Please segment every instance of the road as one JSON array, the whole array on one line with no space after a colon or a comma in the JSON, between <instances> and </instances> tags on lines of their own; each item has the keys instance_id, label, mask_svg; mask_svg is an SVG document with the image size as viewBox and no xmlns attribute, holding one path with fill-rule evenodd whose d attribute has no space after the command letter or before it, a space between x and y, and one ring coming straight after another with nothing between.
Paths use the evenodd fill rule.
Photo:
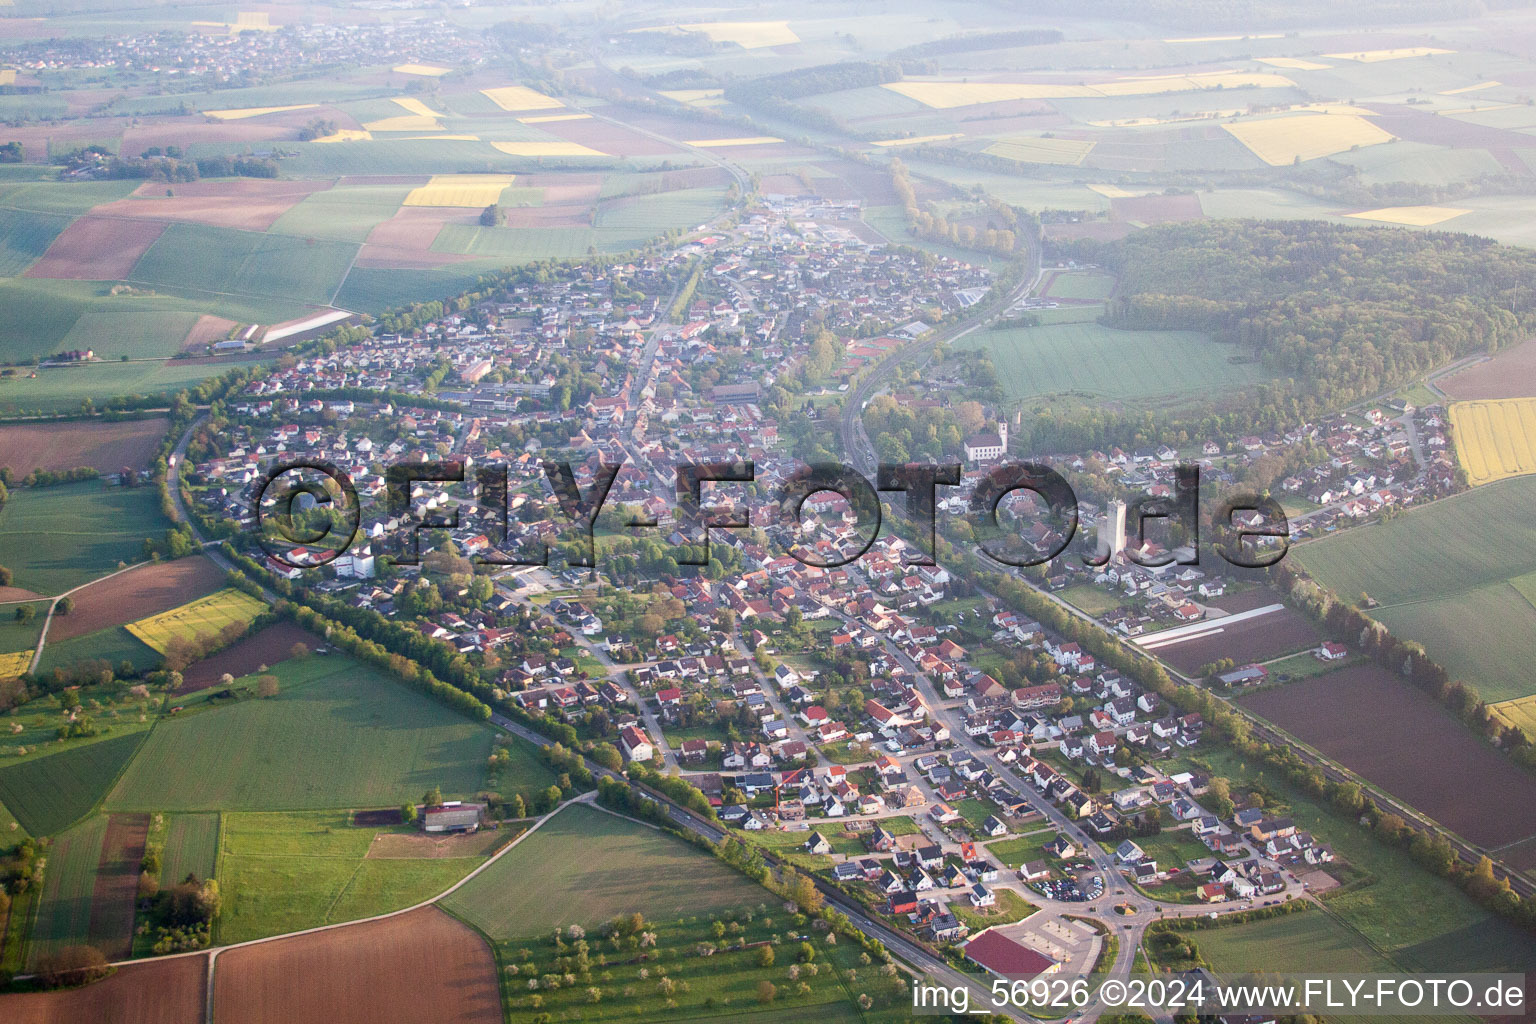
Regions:
<instances>
[{"instance_id":1,"label":"road","mask_svg":"<svg viewBox=\"0 0 1536 1024\"><path fill-rule=\"evenodd\" d=\"M928 352L941 342L950 343L993 323L1036 287L1042 275L1039 242L1032 242L1030 258L1034 273L1026 271L1021 280L992 313L971 322L963 322L946 330L937 329L924 338L894 350L860 376L844 397L839 432L845 456L853 467L872 480L876 471L876 454L865 430L862 416L866 403L883 389L897 367L916 356Z\"/></svg>"}]
</instances>

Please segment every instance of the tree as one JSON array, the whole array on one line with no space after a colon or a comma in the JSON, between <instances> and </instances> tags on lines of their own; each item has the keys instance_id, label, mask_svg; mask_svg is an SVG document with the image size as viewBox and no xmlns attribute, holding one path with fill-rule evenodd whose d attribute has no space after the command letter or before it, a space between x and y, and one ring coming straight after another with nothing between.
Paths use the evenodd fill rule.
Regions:
<instances>
[{"instance_id":1,"label":"tree","mask_svg":"<svg viewBox=\"0 0 1536 1024\"><path fill-rule=\"evenodd\" d=\"M31 604L24 604L17 607L15 614L16 621L23 623L27 623L32 621L36 614L36 610Z\"/></svg>"},{"instance_id":2,"label":"tree","mask_svg":"<svg viewBox=\"0 0 1536 1024\"><path fill-rule=\"evenodd\" d=\"M417 809L414 803L408 802L401 806L400 811L401 822L407 824L414 822L417 818L418 814Z\"/></svg>"},{"instance_id":3,"label":"tree","mask_svg":"<svg viewBox=\"0 0 1536 1024\"><path fill-rule=\"evenodd\" d=\"M267 674L257 678L257 693L260 698L271 698L277 696L280 688L279 679L275 675Z\"/></svg>"},{"instance_id":4,"label":"tree","mask_svg":"<svg viewBox=\"0 0 1536 1024\"><path fill-rule=\"evenodd\" d=\"M765 1004L769 1004L775 999L777 992L776 988L769 980L765 979L760 981L757 987L757 998L760 1003Z\"/></svg>"},{"instance_id":5,"label":"tree","mask_svg":"<svg viewBox=\"0 0 1536 1024\"><path fill-rule=\"evenodd\" d=\"M498 204L492 203L484 208L479 216L479 222L480 226L494 227L498 225L500 220L499 208Z\"/></svg>"},{"instance_id":6,"label":"tree","mask_svg":"<svg viewBox=\"0 0 1536 1024\"><path fill-rule=\"evenodd\" d=\"M55 953L40 958L37 964L36 973L40 982L47 988L82 985L109 975L112 969L101 951L89 945L67 946Z\"/></svg>"},{"instance_id":7,"label":"tree","mask_svg":"<svg viewBox=\"0 0 1536 1024\"><path fill-rule=\"evenodd\" d=\"M294 643L289 652L291 659L302 659L308 656L311 652L310 646L302 641L299 641Z\"/></svg>"},{"instance_id":8,"label":"tree","mask_svg":"<svg viewBox=\"0 0 1536 1024\"><path fill-rule=\"evenodd\" d=\"M775 961L775 954L771 945L764 945L758 949L757 960L758 966L765 968L772 967Z\"/></svg>"},{"instance_id":9,"label":"tree","mask_svg":"<svg viewBox=\"0 0 1536 1024\"><path fill-rule=\"evenodd\" d=\"M74 607L74 598L66 596L60 599L56 605L56 614L63 615L67 615L71 613Z\"/></svg>"},{"instance_id":10,"label":"tree","mask_svg":"<svg viewBox=\"0 0 1536 1024\"><path fill-rule=\"evenodd\" d=\"M10 586L12 582L13 576L12 572L8 567L0 566L0 586Z\"/></svg>"},{"instance_id":11,"label":"tree","mask_svg":"<svg viewBox=\"0 0 1536 1024\"><path fill-rule=\"evenodd\" d=\"M423 794L422 803L427 807L440 807L444 803L444 799L440 787L435 786Z\"/></svg>"}]
</instances>

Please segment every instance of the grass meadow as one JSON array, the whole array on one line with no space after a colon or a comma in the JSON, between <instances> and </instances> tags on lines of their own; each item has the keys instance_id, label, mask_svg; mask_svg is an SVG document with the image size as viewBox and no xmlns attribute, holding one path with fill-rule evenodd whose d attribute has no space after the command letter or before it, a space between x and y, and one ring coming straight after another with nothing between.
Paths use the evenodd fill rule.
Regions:
<instances>
[{"instance_id":1,"label":"grass meadow","mask_svg":"<svg viewBox=\"0 0 1536 1024\"><path fill-rule=\"evenodd\" d=\"M367 856L379 829L353 827L348 811L315 812L234 813L224 815L217 841L218 859L217 874L226 904L217 924L219 942L235 942L403 909L439 894L481 863L482 857L430 858L371 858Z\"/></svg>"},{"instance_id":2,"label":"grass meadow","mask_svg":"<svg viewBox=\"0 0 1536 1024\"><path fill-rule=\"evenodd\" d=\"M57 838L48 851L41 899L29 942L30 961L35 965L39 958L69 946L85 944L89 939L92 898L97 876L97 869L108 824L107 815L96 815Z\"/></svg>"}]
</instances>

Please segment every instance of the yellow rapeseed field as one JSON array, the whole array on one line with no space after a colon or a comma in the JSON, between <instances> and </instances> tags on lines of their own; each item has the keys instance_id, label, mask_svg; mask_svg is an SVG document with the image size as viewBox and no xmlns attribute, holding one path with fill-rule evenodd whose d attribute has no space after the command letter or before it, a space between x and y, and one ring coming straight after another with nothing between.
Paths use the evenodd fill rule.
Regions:
<instances>
[{"instance_id":1,"label":"yellow rapeseed field","mask_svg":"<svg viewBox=\"0 0 1536 1024\"><path fill-rule=\"evenodd\" d=\"M1430 226L1470 212L1468 209L1433 206L1408 206L1383 208L1344 215L1353 218L1412 226Z\"/></svg>"},{"instance_id":2,"label":"yellow rapeseed field","mask_svg":"<svg viewBox=\"0 0 1536 1024\"><path fill-rule=\"evenodd\" d=\"M1483 90L1500 86L1502 83L1492 80L1483 82L1457 88L1442 91L1439 95L1451 96Z\"/></svg>"},{"instance_id":3,"label":"yellow rapeseed field","mask_svg":"<svg viewBox=\"0 0 1536 1024\"><path fill-rule=\"evenodd\" d=\"M0 86L15 84L17 73L16 69L12 68L0 69Z\"/></svg>"},{"instance_id":4,"label":"yellow rapeseed field","mask_svg":"<svg viewBox=\"0 0 1536 1024\"><path fill-rule=\"evenodd\" d=\"M404 206L437 207L484 207L496 202L504 189L513 183L514 175L445 174L432 176L428 184L413 189L404 200Z\"/></svg>"},{"instance_id":5,"label":"yellow rapeseed field","mask_svg":"<svg viewBox=\"0 0 1536 1024\"><path fill-rule=\"evenodd\" d=\"M511 142L493 142L492 147L508 155L527 157L598 156L610 155L577 143L568 141L513 141Z\"/></svg>"},{"instance_id":6,"label":"yellow rapeseed field","mask_svg":"<svg viewBox=\"0 0 1536 1024\"><path fill-rule=\"evenodd\" d=\"M961 133L954 133L950 134L940 134L882 140L872 142L872 145L879 147L899 147L916 145L940 141L945 141L963 137Z\"/></svg>"},{"instance_id":7,"label":"yellow rapeseed field","mask_svg":"<svg viewBox=\"0 0 1536 1024\"><path fill-rule=\"evenodd\" d=\"M711 105L723 102L723 89L717 88L706 88L702 89L666 90L660 90L660 94L676 102L691 105Z\"/></svg>"},{"instance_id":8,"label":"yellow rapeseed field","mask_svg":"<svg viewBox=\"0 0 1536 1024\"><path fill-rule=\"evenodd\" d=\"M392 70L398 73L432 77L439 77L448 73L450 69L429 65L409 63L395 66Z\"/></svg>"},{"instance_id":9,"label":"yellow rapeseed field","mask_svg":"<svg viewBox=\"0 0 1536 1024\"><path fill-rule=\"evenodd\" d=\"M333 134L312 140L317 143L332 143L352 141L367 141L372 139L371 133L366 130L340 129Z\"/></svg>"},{"instance_id":10,"label":"yellow rapeseed field","mask_svg":"<svg viewBox=\"0 0 1536 1024\"><path fill-rule=\"evenodd\" d=\"M1430 47L1409 47L1407 48L1384 49L1346 53L1335 53L1323 54L1324 57L1348 60L1365 63L1372 63L1407 58L1452 53L1456 51Z\"/></svg>"},{"instance_id":11,"label":"yellow rapeseed field","mask_svg":"<svg viewBox=\"0 0 1536 1024\"><path fill-rule=\"evenodd\" d=\"M1536 736L1536 694L1511 700L1488 705L1489 713L1509 726L1521 729L1529 736Z\"/></svg>"},{"instance_id":12,"label":"yellow rapeseed field","mask_svg":"<svg viewBox=\"0 0 1536 1024\"><path fill-rule=\"evenodd\" d=\"M1457 452L1471 485L1475 486L1514 476L1536 472L1536 398L1518 398L1453 402L1449 411Z\"/></svg>"},{"instance_id":13,"label":"yellow rapeseed field","mask_svg":"<svg viewBox=\"0 0 1536 1024\"><path fill-rule=\"evenodd\" d=\"M368 122L364 126L367 130L382 132L421 131L434 131L441 130L442 126L439 120L442 115L432 110L417 98L393 98L393 102L409 112L405 115L390 117Z\"/></svg>"},{"instance_id":14,"label":"yellow rapeseed field","mask_svg":"<svg viewBox=\"0 0 1536 1024\"><path fill-rule=\"evenodd\" d=\"M943 109L979 104L1029 99L1094 98L1157 94L1221 88L1277 88L1294 86L1294 82L1279 74L1229 71L1218 71L1202 74L1128 77L1095 84L906 81L887 83L883 87L914 99L932 108Z\"/></svg>"},{"instance_id":15,"label":"yellow rapeseed field","mask_svg":"<svg viewBox=\"0 0 1536 1024\"><path fill-rule=\"evenodd\" d=\"M216 635L230 623L248 623L268 607L259 599L234 589L225 589L162 613L129 623L125 628L144 643L163 654L173 639L191 640L201 635Z\"/></svg>"},{"instance_id":16,"label":"yellow rapeseed field","mask_svg":"<svg viewBox=\"0 0 1536 1024\"><path fill-rule=\"evenodd\" d=\"M1306 114L1227 124L1221 126L1263 161L1273 166L1289 165L1296 159L1309 160L1349 150L1357 146L1369 146L1390 141L1395 137L1365 118L1355 115L1314 113Z\"/></svg>"},{"instance_id":17,"label":"yellow rapeseed field","mask_svg":"<svg viewBox=\"0 0 1536 1024\"><path fill-rule=\"evenodd\" d=\"M318 107L318 103L281 106L212 110L205 110L203 114L220 120L237 120L261 116L269 114Z\"/></svg>"},{"instance_id":18,"label":"yellow rapeseed field","mask_svg":"<svg viewBox=\"0 0 1536 1024\"><path fill-rule=\"evenodd\" d=\"M1267 65L1283 69L1308 71L1329 69L1333 66L1299 58L1287 57L1259 57L1258 61Z\"/></svg>"},{"instance_id":19,"label":"yellow rapeseed field","mask_svg":"<svg viewBox=\"0 0 1536 1024\"><path fill-rule=\"evenodd\" d=\"M1020 136L1000 140L985 148L986 153L1021 162L1044 164L1079 165L1096 144L1092 141L1069 139Z\"/></svg>"},{"instance_id":20,"label":"yellow rapeseed field","mask_svg":"<svg viewBox=\"0 0 1536 1024\"><path fill-rule=\"evenodd\" d=\"M763 21L759 22L715 22L682 24L635 29L631 32L660 32L664 33L695 32L703 34L714 42L729 42L750 49L794 44L800 42L799 38L790 28L787 21Z\"/></svg>"},{"instance_id":21,"label":"yellow rapeseed field","mask_svg":"<svg viewBox=\"0 0 1536 1024\"><path fill-rule=\"evenodd\" d=\"M517 119L520 123L529 124L537 124L566 121L590 119L592 115L585 113L569 113L567 114L558 114L521 117Z\"/></svg>"},{"instance_id":22,"label":"yellow rapeseed field","mask_svg":"<svg viewBox=\"0 0 1536 1024\"><path fill-rule=\"evenodd\" d=\"M756 137L743 137L693 140L689 140L684 144L701 148L710 148L764 145L783 142L782 138L770 136L758 136Z\"/></svg>"},{"instance_id":23,"label":"yellow rapeseed field","mask_svg":"<svg viewBox=\"0 0 1536 1024\"><path fill-rule=\"evenodd\" d=\"M0 654L0 679L14 678L28 670L33 654L32 650L21 652Z\"/></svg>"},{"instance_id":24,"label":"yellow rapeseed field","mask_svg":"<svg viewBox=\"0 0 1536 1024\"><path fill-rule=\"evenodd\" d=\"M560 100L547 96L525 86L508 86L481 90L482 94L504 110L513 111L556 109L564 106Z\"/></svg>"}]
</instances>

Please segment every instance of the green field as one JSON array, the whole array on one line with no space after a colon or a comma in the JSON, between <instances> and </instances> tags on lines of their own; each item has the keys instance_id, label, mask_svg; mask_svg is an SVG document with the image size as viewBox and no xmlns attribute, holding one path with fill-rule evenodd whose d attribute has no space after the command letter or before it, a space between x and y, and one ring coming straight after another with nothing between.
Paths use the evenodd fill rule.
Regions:
<instances>
[{"instance_id":1,"label":"green field","mask_svg":"<svg viewBox=\"0 0 1536 1024\"><path fill-rule=\"evenodd\" d=\"M1064 589L1058 596L1080 610L1092 615L1098 616L1114 610L1122 604L1118 594L1094 584L1079 584Z\"/></svg>"},{"instance_id":2,"label":"green field","mask_svg":"<svg viewBox=\"0 0 1536 1024\"><path fill-rule=\"evenodd\" d=\"M986 844L986 849L1008 868L1017 869L1027 862L1043 861L1053 869L1059 866L1060 860L1053 855L1046 854L1042 847L1056 837L1054 830L1047 830L1035 835L1006 839Z\"/></svg>"},{"instance_id":3,"label":"green field","mask_svg":"<svg viewBox=\"0 0 1536 1024\"><path fill-rule=\"evenodd\" d=\"M220 296L228 294L274 298L284 302L328 304L356 254L357 246L351 243L254 232L174 222L143 255L130 273L130 281L178 294Z\"/></svg>"},{"instance_id":4,"label":"green field","mask_svg":"<svg viewBox=\"0 0 1536 1024\"><path fill-rule=\"evenodd\" d=\"M1469 681L1490 702L1516 698L1536 692L1528 667L1536 660L1536 608L1520 586L1536 594L1529 574L1536 573L1536 550L1526 541L1525 512L1536 498L1536 477L1521 477L1499 481L1409 512L1379 526L1350 530L1296 547L1293 555L1320 582L1351 602L1367 592L1380 606L1369 612L1403 638L1417 641L1455 677Z\"/></svg>"},{"instance_id":5,"label":"green field","mask_svg":"<svg viewBox=\"0 0 1536 1024\"><path fill-rule=\"evenodd\" d=\"M46 601L34 601L0 606L0 653L28 651L34 649L50 603ZM16 609L22 604L27 604L34 609L34 618L29 622L20 622L15 617Z\"/></svg>"},{"instance_id":6,"label":"green field","mask_svg":"<svg viewBox=\"0 0 1536 1024\"><path fill-rule=\"evenodd\" d=\"M1116 280L1112 275L1093 273L1061 273L1053 277L1045 294L1052 298L1059 298L1100 301L1109 298L1115 288Z\"/></svg>"},{"instance_id":7,"label":"green field","mask_svg":"<svg viewBox=\"0 0 1536 1024\"><path fill-rule=\"evenodd\" d=\"M1015 399L1066 393L1093 396L1148 406L1176 404L1202 396L1227 396L1261 379L1257 366L1227 362L1237 350L1214 343L1202 333L1179 331L1120 331L1090 322L974 332L957 347L983 348L990 354L1003 387Z\"/></svg>"},{"instance_id":8,"label":"green field","mask_svg":"<svg viewBox=\"0 0 1536 1024\"><path fill-rule=\"evenodd\" d=\"M373 227L394 215L412 188L408 185L376 185L372 186L339 186L309 195L278 218L268 230L274 233L353 242L363 242Z\"/></svg>"},{"instance_id":9,"label":"green field","mask_svg":"<svg viewBox=\"0 0 1536 1024\"><path fill-rule=\"evenodd\" d=\"M1525 971L1536 969L1536 948L1521 929L1477 905L1453 883L1425 871L1405 852L1382 844L1359 828L1354 820L1306 797L1268 772L1263 775L1272 795L1267 805L1292 818L1298 827L1324 839L1355 874L1374 878L1370 885L1328 897L1328 908L1343 924L1409 971ZM1253 778L1255 773L1227 749L1212 749L1198 757L1215 773L1237 781Z\"/></svg>"},{"instance_id":10,"label":"green field","mask_svg":"<svg viewBox=\"0 0 1536 1024\"><path fill-rule=\"evenodd\" d=\"M94 480L77 484L14 490L0 513L0 564L13 569L15 585L45 594L58 594L116 569L120 562L135 562L143 557L143 540L148 537L159 537L165 529L155 488L109 488Z\"/></svg>"},{"instance_id":11,"label":"green field","mask_svg":"<svg viewBox=\"0 0 1536 1024\"><path fill-rule=\"evenodd\" d=\"M1325 912L1311 911L1244 924L1187 932L1215 971L1235 973L1256 970L1280 972L1303 972L1316 970L1320 964L1328 964L1328 971L1344 973L1393 973L1395 966L1379 954L1357 933Z\"/></svg>"},{"instance_id":12,"label":"green field","mask_svg":"<svg viewBox=\"0 0 1536 1024\"><path fill-rule=\"evenodd\" d=\"M132 359L168 358L181 350L188 333L199 318L199 313L188 311L127 310L112 312L89 310L82 314L62 341L61 347L67 349L92 349L99 359L110 360L126 356Z\"/></svg>"},{"instance_id":13,"label":"green field","mask_svg":"<svg viewBox=\"0 0 1536 1024\"><path fill-rule=\"evenodd\" d=\"M469 288L483 274L500 266L502 261L478 260L438 269L424 270L402 270L354 266L348 274L335 301L339 307L363 312L378 313L393 307L448 297Z\"/></svg>"},{"instance_id":14,"label":"green field","mask_svg":"<svg viewBox=\"0 0 1536 1024\"><path fill-rule=\"evenodd\" d=\"M472 795L482 784L494 732L346 657L335 655L284 662L272 668L282 687L277 698L236 700L223 707L207 706L157 723L143 749L107 800L116 810L261 810L395 806L438 785L448 797ZM531 787L546 788L554 778L530 752L515 776Z\"/></svg>"},{"instance_id":15,"label":"green field","mask_svg":"<svg viewBox=\"0 0 1536 1024\"><path fill-rule=\"evenodd\" d=\"M178 884L190 874L206 879L214 876L219 846L220 816L214 813L172 815L168 822L162 861L161 878L164 885Z\"/></svg>"},{"instance_id":16,"label":"green field","mask_svg":"<svg viewBox=\"0 0 1536 1024\"><path fill-rule=\"evenodd\" d=\"M97 815L58 837L48 851L41 902L31 935L29 949L30 959L33 964L41 957L68 946L86 944L89 939L92 897L97 875L97 869L108 824L107 815Z\"/></svg>"},{"instance_id":17,"label":"green field","mask_svg":"<svg viewBox=\"0 0 1536 1024\"><path fill-rule=\"evenodd\" d=\"M660 922L713 913L760 902L766 894L760 888L708 855L653 829L580 804L568 805L445 902L444 907L498 941L541 935L556 927L578 923L590 928L621 914L639 912ZM600 848L601 858L588 855Z\"/></svg>"},{"instance_id":18,"label":"green field","mask_svg":"<svg viewBox=\"0 0 1536 1024\"><path fill-rule=\"evenodd\" d=\"M225 627L232 624L248 625L252 620L267 610L266 602L233 588L227 588L173 609L125 625L128 632L163 655L174 640L190 641L205 635L216 635Z\"/></svg>"},{"instance_id":19,"label":"green field","mask_svg":"<svg viewBox=\"0 0 1536 1024\"><path fill-rule=\"evenodd\" d=\"M89 398L99 406L112 397L166 395L167 399L176 392L241 365L251 365L261 359L233 362L201 363L177 360L162 362L148 360L129 362L106 361L70 367L40 369L36 380L17 377L0 379L0 411L11 414L68 412L78 409L83 399ZM0 281L0 293L5 282ZM49 351L58 350L55 344Z\"/></svg>"},{"instance_id":20,"label":"green field","mask_svg":"<svg viewBox=\"0 0 1536 1024\"><path fill-rule=\"evenodd\" d=\"M447 889L481 862L480 857L430 859L370 858L366 856L380 829L352 827L347 812L227 813L218 842L218 876L226 904L218 923L218 941L228 943L384 913L414 905Z\"/></svg>"},{"instance_id":21,"label":"green field","mask_svg":"<svg viewBox=\"0 0 1536 1024\"><path fill-rule=\"evenodd\" d=\"M69 218L63 215L38 213L0 207L0 276L14 276L20 274L45 252L50 244L69 223Z\"/></svg>"},{"instance_id":22,"label":"green field","mask_svg":"<svg viewBox=\"0 0 1536 1024\"><path fill-rule=\"evenodd\" d=\"M162 661L160 654L140 641L122 627L114 626L82 636L46 644L37 671L42 675L57 669L66 669L79 662L87 660L106 660L115 666L126 660L141 670L153 668Z\"/></svg>"},{"instance_id":23,"label":"green field","mask_svg":"<svg viewBox=\"0 0 1536 1024\"><path fill-rule=\"evenodd\" d=\"M62 752L28 759L0 768L0 800L31 835L41 836L59 832L89 812L107 791L147 735L141 730L66 749Z\"/></svg>"}]
</instances>

